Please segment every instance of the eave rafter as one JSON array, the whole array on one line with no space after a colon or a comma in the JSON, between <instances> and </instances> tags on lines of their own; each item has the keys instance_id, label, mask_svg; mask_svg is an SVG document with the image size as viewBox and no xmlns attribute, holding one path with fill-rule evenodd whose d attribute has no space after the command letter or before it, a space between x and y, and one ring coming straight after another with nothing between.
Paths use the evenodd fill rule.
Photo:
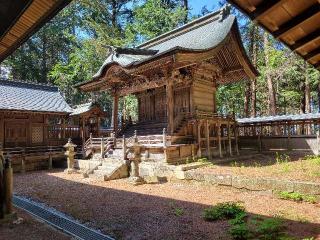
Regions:
<instances>
[{"instance_id":1,"label":"eave rafter","mask_svg":"<svg viewBox=\"0 0 320 240\"><path fill-rule=\"evenodd\" d=\"M292 50L296 51L297 50L303 47L307 44L315 40L320 37L320 27L319 29L304 37L296 41L292 46Z\"/></svg>"},{"instance_id":2,"label":"eave rafter","mask_svg":"<svg viewBox=\"0 0 320 240\"><path fill-rule=\"evenodd\" d=\"M281 25L278 30L274 31L274 33L273 33L276 38L280 38L281 37L295 27L296 27L319 12L320 11L320 7L319 3L318 3L311 6L301 13L290 20Z\"/></svg>"}]
</instances>

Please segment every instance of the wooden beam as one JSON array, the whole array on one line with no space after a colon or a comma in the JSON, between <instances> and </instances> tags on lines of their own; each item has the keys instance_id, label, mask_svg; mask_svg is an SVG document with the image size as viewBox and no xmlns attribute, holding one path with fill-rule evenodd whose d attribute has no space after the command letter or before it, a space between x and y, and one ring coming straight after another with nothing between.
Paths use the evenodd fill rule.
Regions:
<instances>
[{"instance_id":1,"label":"wooden beam","mask_svg":"<svg viewBox=\"0 0 320 240\"><path fill-rule=\"evenodd\" d=\"M218 136L217 134L218 141L219 153L220 158L224 157L223 156L222 150L221 139L221 125L220 121L217 125L218 130L217 132Z\"/></svg>"},{"instance_id":2,"label":"wooden beam","mask_svg":"<svg viewBox=\"0 0 320 240\"><path fill-rule=\"evenodd\" d=\"M228 120L227 128L228 134L227 132L228 136L227 135L228 139L229 149L230 156L233 156L232 150L232 146L231 135L230 123Z\"/></svg>"},{"instance_id":3,"label":"wooden beam","mask_svg":"<svg viewBox=\"0 0 320 240\"><path fill-rule=\"evenodd\" d=\"M113 98L113 107L112 111L113 117L113 129L115 133L116 134L117 134L118 126L118 103L119 97L118 95L114 95Z\"/></svg>"},{"instance_id":4,"label":"wooden beam","mask_svg":"<svg viewBox=\"0 0 320 240\"><path fill-rule=\"evenodd\" d=\"M197 134L198 150L197 155L200 159L202 155L201 144L201 121L197 121Z\"/></svg>"},{"instance_id":5,"label":"wooden beam","mask_svg":"<svg viewBox=\"0 0 320 240\"><path fill-rule=\"evenodd\" d=\"M167 125L168 132L171 136L173 134L174 116L174 96L173 83L172 79L168 78L167 80L166 89L167 108L167 112L168 126Z\"/></svg>"},{"instance_id":6,"label":"wooden beam","mask_svg":"<svg viewBox=\"0 0 320 240\"><path fill-rule=\"evenodd\" d=\"M135 85L126 87L123 88L118 90L117 93L120 96L124 96L133 93L141 92L149 89L161 87L167 84L164 78L158 81L153 81L147 82L140 84Z\"/></svg>"},{"instance_id":7,"label":"wooden beam","mask_svg":"<svg viewBox=\"0 0 320 240\"><path fill-rule=\"evenodd\" d=\"M307 60L307 61L314 57L315 56L319 54L320 54L320 47L319 47L315 49L310 52L303 57Z\"/></svg>"},{"instance_id":8,"label":"wooden beam","mask_svg":"<svg viewBox=\"0 0 320 240\"><path fill-rule=\"evenodd\" d=\"M210 137L209 124L208 120L206 120L206 124L205 128L206 132L206 139L207 155L208 159L211 159L210 144Z\"/></svg>"},{"instance_id":9,"label":"wooden beam","mask_svg":"<svg viewBox=\"0 0 320 240\"><path fill-rule=\"evenodd\" d=\"M292 50L296 50L313 41L319 37L320 37L320 29L319 29L315 31L310 34L308 34L304 37L296 41L292 46Z\"/></svg>"},{"instance_id":10,"label":"wooden beam","mask_svg":"<svg viewBox=\"0 0 320 240\"><path fill-rule=\"evenodd\" d=\"M268 0L266 1L262 1L256 8L251 14L250 12L250 18L254 21L256 21L264 16L277 7L284 2L281 3L281 0Z\"/></svg>"},{"instance_id":11,"label":"wooden beam","mask_svg":"<svg viewBox=\"0 0 320 240\"><path fill-rule=\"evenodd\" d=\"M290 20L281 25L278 30L274 31L273 34L275 38L279 38L282 37L282 36L293 28L299 25L316 14L319 13L320 9L320 7L319 3L317 3L311 6L303 12L296 16Z\"/></svg>"}]
</instances>

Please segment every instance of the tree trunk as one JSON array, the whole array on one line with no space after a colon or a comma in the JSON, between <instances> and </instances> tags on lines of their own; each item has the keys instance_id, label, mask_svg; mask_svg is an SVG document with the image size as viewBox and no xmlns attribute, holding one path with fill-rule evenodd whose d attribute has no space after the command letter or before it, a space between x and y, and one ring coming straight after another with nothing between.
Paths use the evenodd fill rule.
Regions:
<instances>
[{"instance_id":1,"label":"tree trunk","mask_svg":"<svg viewBox=\"0 0 320 240\"><path fill-rule=\"evenodd\" d=\"M42 35L42 42L41 63L41 73L42 77L41 81L45 83L47 83L47 75L48 71L47 64L47 37L45 31L46 30L43 30Z\"/></svg>"},{"instance_id":2,"label":"tree trunk","mask_svg":"<svg viewBox=\"0 0 320 240\"><path fill-rule=\"evenodd\" d=\"M269 71L268 71L270 63L269 60L269 52L270 44L267 31L264 34L264 44L265 62L267 71L266 72L266 76L268 91L268 111L269 115L276 115L277 111L276 110L276 103L275 92L273 83L272 78Z\"/></svg>"},{"instance_id":3,"label":"tree trunk","mask_svg":"<svg viewBox=\"0 0 320 240\"><path fill-rule=\"evenodd\" d=\"M112 13L111 18L112 26L115 28L117 28L117 2L118 1L114 0L112 2Z\"/></svg>"},{"instance_id":4,"label":"tree trunk","mask_svg":"<svg viewBox=\"0 0 320 240\"><path fill-rule=\"evenodd\" d=\"M251 39L250 46L250 53L253 65L256 67L257 67L257 27L254 25L253 24L250 34L250 41ZM251 80L251 117L256 117L256 87L257 81L256 83L256 78L252 79Z\"/></svg>"},{"instance_id":5,"label":"tree trunk","mask_svg":"<svg viewBox=\"0 0 320 240\"><path fill-rule=\"evenodd\" d=\"M251 93L250 89L251 85L251 83L248 79L248 81L246 81L245 90L244 107L244 111L245 117L249 117L250 115L250 99Z\"/></svg>"},{"instance_id":6,"label":"tree trunk","mask_svg":"<svg viewBox=\"0 0 320 240\"><path fill-rule=\"evenodd\" d=\"M317 91L318 99L318 111L320 114L320 79L319 79Z\"/></svg>"},{"instance_id":7,"label":"tree trunk","mask_svg":"<svg viewBox=\"0 0 320 240\"><path fill-rule=\"evenodd\" d=\"M311 103L310 100L310 86L307 70L306 68L305 73L305 113L309 113L311 112L310 103Z\"/></svg>"},{"instance_id":8,"label":"tree trunk","mask_svg":"<svg viewBox=\"0 0 320 240\"><path fill-rule=\"evenodd\" d=\"M187 23L188 21L188 10L189 12L188 4L188 0L183 0L183 7L186 11L185 20L184 18L184 23Z\"/></svg>"}]
</instances>

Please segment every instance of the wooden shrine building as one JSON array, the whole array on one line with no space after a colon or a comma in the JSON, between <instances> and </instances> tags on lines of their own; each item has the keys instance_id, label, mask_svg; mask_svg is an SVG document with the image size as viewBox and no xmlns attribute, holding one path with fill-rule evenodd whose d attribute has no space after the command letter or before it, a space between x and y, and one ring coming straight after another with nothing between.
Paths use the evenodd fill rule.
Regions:
<instances>
[{"instance_id":1,"label":"wooden shrine building","mask_svg":"<svg viewBox=\"0 0 320 240\"><path fill-rule=\"evenodd\" d=\"M64 125L68 115L72 110L61 95L57 87L13 81L5 80L0 80L0 140L5 148L19 147L48 146L63 145L67 136L65 131L62 131L62 126Z\"/></svg>"},{"instance_id":2,"label":"wooden shrine building","mask_svg":"<svg viewBox=\"0 0 320 240\"><path fill-rule=\"evenodd\" d=\"M239 148L250 150L269 151L269 150L276 151L285 150L304 151L308 151L316 154L320 153L319 137L320 113L309 113L307 114L299 114L285 115L269 116L250 118L245 118L237 119L239 136Z\"/></svg>"},{"instance_id":3,"label":"wooden shrine building","mask_svg":"<svg viewBox=\"0 0 320 240\"><path fill-rule=\"evenodd\" d=\"M227 153L232 155L236 148L235 119L228 114L220 115L216 113L216 89L222 85L255 78L258 74L247 57L241 41L236 18L229 14L229 8L225 7L218 11L202 17L172 31L165 33L134 48L122 48L110 46L107 58L92 80L82 83L77 86L81 91L88 92L109 91L113 97L113 128L117 136L131 137L136 130L139 136L154 136L162 134L164 127L168 138L167 146L194 146L199 156L204 155L210 157L220 155L220 157ZM132 125L122 124L119 128L118 119L118 107L119 97L132 94L138 98L138 121ZM179 157L190 155L193 150L181 155L181 148Z\"/></svg>"},{"instance_id":4,"label":"wooden shrine building","mask_svg":"<svg viewBox=\"0 0 320 240\"><path fill-rule=\"evenodd\" d=\"M100 136L101 124L101 120L106 117L106 114L98 103L90 102L86 103L75 106L72 113L70 115L70 119L74 125L78 125L80 128L80 133L79 137L84 141L90 137L90 133L93 137L98 137Z\"/></svg>"}]
</instances>

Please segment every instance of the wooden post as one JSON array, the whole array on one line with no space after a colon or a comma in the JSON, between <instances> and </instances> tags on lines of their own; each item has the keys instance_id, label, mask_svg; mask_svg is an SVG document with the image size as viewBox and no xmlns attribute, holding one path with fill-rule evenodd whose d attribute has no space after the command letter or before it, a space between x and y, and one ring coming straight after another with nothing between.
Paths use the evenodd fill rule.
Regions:
<instances>
[{"instance_id":1,"label":"wooden post","mask_svg":"<svg viewBox=\"0 0 320 240\"><path fill-rule=\"evenodd\" d=\"M113 97L113 113L112 117L113 121L113 129L115 133L116 136L118 132L118 105L119 97L116 93Z\"/></svg>"},{"instance_id":2,"label":"wooden post","mask_svg":"<svg viewBox=\"0 0 320 240\"><path fill-rule=\"evenodd\" d=\"M123 151L123 160L127 160L127 152L126 139L124 134L122 139L123 139L122 145Z\"/></svg>"},{"instance_id":3,"label":"wooden post","mask_svg":"<svg viewBox=\"0 0 320 240\"><path fill-rule=\"evenodd\" d=\"M198 150L197 155L200 159L202 155L201 144L201 121L198 121L197 124L197 134L198 146Z\"/></svg>"},{"instance_id":4,"label":"wooden post","mask_svg":"<svg viewBox=\"0 0 320 240\"><path fill-rule=\"evenodd\" d=\"M166 147L167 145L166 131L166 128L163 128L163 147Z\"/></svg>"},{"instance_id":5,"label":"wooden post","mask_svg":"<svg viewBox=\"0 0 320 240\"><path fill-rule=\"evenodd\" d=\"M291 124L292 123L288 122L287 127L287 149L290 150L291 150Z\"/></svg>"},{"instance_id":6,"label":"wooden post","mask_svg":"<svg viewBox=\"0 0 320 240\"><path fill-rule=\"evenodd\" d=\"M320 128L319 130L320 127L318 123L317 136L317 155L320 155Z\"/></svg>"},{"instance_id":7,"label":"wooden post","mask_svg":"<svg viewBox=\"0 0 320 240\"><path fill-rule=\"evenodd\" d=\"M0 141L0 219L3 219L4 217L4 192L5 188L4 183L4 162L5 162L2 149L2 145Z\"/></svg>"},{"instance_id":8,"label":"wooden post","mask_svg":"<svg viewBox=\"0 0 320 240\"><path fill-rule=\"evenodd\" d=\"M174 128L173 130L174 118L174 96L173 83L172 79L169 78L167 81L166 90L167 108L167 113L168 127L167 125L168 132L171 136L173 134Z\"/></svg>"},{"instance_id":9,"label":"wooden post","mask_svg":"<svg viewBox=\"0 0 320 240\"><path fill-rule=\"evenodd\" d=\"M100 125L101 121L100 117L97 117L97 134L99 138L100 136Z\"/></svg>"},{"instance_id":10,"label":"wooden post","mask_svg":"<svg viewBox=\"0 0 320 240\"><path fill-rule=\"evenodd\" d=\"M49 147L49 157L48 168L50 171L53 167L52 166L52 147Z\"/></svg>"},{"instance_id":11,"label":"wooden post","mask_svg":"<svg viewBox=\"0 0 320 240\"><path fill-rule=\"evenodd\" d=\"M137 130L134 130L134 142L137 143L138 143Z\"/></svg>"},{"instance_id":12,"label":"wooden post","mask_svg":"<svg viewBox=\"0 0 320 240\"><path fill-rule=\"evenodd\" d=\"M63 124L63 131L62 136L63 134L63 139L67 138L66 137L66 129L65 118L64 116L62 120Z\"/></svg>"},{"instance_id":13,"label":"wooden post","mask_svg":"<svg viewBox=\"0 0 320 240\"><path fill-rule=\"evenodd\" d=\"M82 125L81 133L82 143L82 155L85 156L85 145L86 141L85 136L85 124L83 116L81 119Z\"/></svg>"},{"instance_id":14,"label":"wooden post","mask_svg":"<svg viewBox=\"0 0 320 240\"><path fill-rule=\"evenodd\" d=\"M25 173L26 169L25 168L25 159L26 149L25 147L22 151L21 166L21 171L19 172L24 173Z\"/></svg>"},{"instance_id":15,"label":"wooden post","mask_svg":"<svg viewBox=\"0 0 320 240\"><path fill-rule=\"evenodd\" d=\"M210 146L210 137L209 126L209 122L210 121L206 120L206 139L207 155L208 159L211 159Z\"/></svg>"},{"instance_id":16,"label":"wooden post","mask_svg":"<svg viewBox=\"0 0 320 240\"><path fill-rule=\"evenodd\" d=\"M12 202L13 194L13 170L11 166L11 162L9 158L7 156L5 163L4 173L5 191L5 214L11 214L13 211L13 206Z\"/></svg>"},{"instance_id":17,"label":"wooden post","mask_svg":"<svg viewBox=\"0 0 320 240\"><path fill-rule=\"evenodd\" d=\"M228 136L229 150L230 156L233 156L232 149L231 133L230 125L230 121L228 121L227 128L228 134L227 132Z\"/></svg>"},{"instance_id":18,"label":"wooden post","mask_svg":"<svg viewBox=\"0 0 320 240\"><path fill-rule=\"evenodd\" d=\"M262 138L261 140L262 134L262 124L260 124L260 131L258 135L258 151L261 152L262 150Z\"/></svg>"},{"instance_id":19,"label":"wooden post","mask_svg":"<svg viewBox=\"0 0 320 240\"><path fill-rule=\"evenodd\" d=\"M221 139L221 124L219 121L217 125L218 129L218 133L217 131L218 137L217 135L218 140L219 154L220 158L224 157L223 156L222 150Z\"/></svg>"},{"instance_id":20,"label":"wooden post","mask_svg":"<svg viewBox=\"0 0 320 240\"><path fill-rule=\"evenodd\" d=\"M117 142L116 135L114 131L112 134L113 144L114 148L116 148Z\"/></svg>"},{"instance_id":21,"label":"wooden post","mask_svg":"<svg viewBox=\"0 0 320 240\"><path fill-rule=\"evenodd\" d=\"M236 151L237 155L241 155L239 154L238 139L238 127L237 129L236 124L234 124L235 139L235 143Z\"/></svg>"},{"instance_id":22,"label":"wooden post","mask_svg":"<svg viewBox=\"0 0 320 240\"><path fill-rule=\"evenodd\" d=\"M101 157L103 160L104 156L105 144L104 143L104 139L102 136L101 140L101 144L100 148L101 152Z\"/></svg>"}]
</instances>

